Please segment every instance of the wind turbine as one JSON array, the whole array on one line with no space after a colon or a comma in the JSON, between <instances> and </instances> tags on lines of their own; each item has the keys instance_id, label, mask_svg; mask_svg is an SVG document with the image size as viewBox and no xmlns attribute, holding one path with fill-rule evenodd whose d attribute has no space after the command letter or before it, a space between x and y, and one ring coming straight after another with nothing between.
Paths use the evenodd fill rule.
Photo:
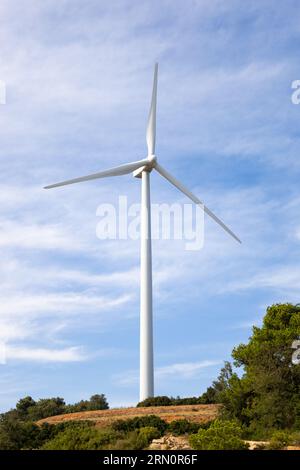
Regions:
<instances>
[{"instance_id":1,"label":"wind turbine","mask_svg":"<svg viewBox=\"0 0 300 470\"><path fill-rule=\"evenodd\" d=\"M146 158L92 174L64 181L44 187L47 189L108 177L124 175L133 172L133 176L141 179L141 252L140 291L140 399L141 401L154 395L153 339L152 285L152 263L151 240L151 215L150 192L150 174L152 170L155 170L196 204L200 205L204 211L230 235L237 241L241 243L238 237L207 207L188 189L159 164L155 154L156 132L157 75L158 73L158 64L155 64L152 97L149 115L146 135L146 139L148 150L148 154Z\"/></svg>"}]
</instances>

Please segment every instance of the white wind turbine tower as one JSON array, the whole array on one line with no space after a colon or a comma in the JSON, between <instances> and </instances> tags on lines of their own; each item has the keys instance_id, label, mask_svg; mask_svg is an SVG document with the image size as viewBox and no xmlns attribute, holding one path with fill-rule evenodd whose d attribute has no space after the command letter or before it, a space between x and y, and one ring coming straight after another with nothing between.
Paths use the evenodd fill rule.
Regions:
<instances>
[{"instance_id":1,"label":"white wind turbine tower","mask_svg":"<svg viewBox=\"0 0 300 470\"><path fill-rule=\"evenodd\" d=\"M238 237L212 212L190 191L160 165L155 154L156 126L157 79L158 64L155 65L152 97L147 129L146 138L148 150L148 154L146 158L92 174L46 186L45 189L48 189L80 182L108 177L124 175L133 172L133 176L141 179L141 253L140 294L140 401L154 395L153 339L152 298L152 264L151 241L151 215L150 192L150 174L152 170L156 171L195 203L201 206L203 210L229 234L236 240L241 243Z\"/></svg>"}]
</instances>

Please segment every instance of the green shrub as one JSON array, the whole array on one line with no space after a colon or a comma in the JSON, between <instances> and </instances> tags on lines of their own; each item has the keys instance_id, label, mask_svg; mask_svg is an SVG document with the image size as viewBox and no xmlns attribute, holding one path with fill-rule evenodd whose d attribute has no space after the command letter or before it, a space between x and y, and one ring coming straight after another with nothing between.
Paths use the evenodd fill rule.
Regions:
<instances>
[{"instance_id":1,"label":"green shrub","mask_svg":"<svg viewBox=\"0 0 300 470\"><path fill-rule=\"evenodd\" d=\"M113 430L108 428L106 429L98 429L90 425L85 425L81 426L76 424L77 425L68 425L62 430L58 432L54 438L48 441L42 446L42 450L97 450L105 448L110 444L114 442L119 438L120 434Z\"/></svg>"},{"instance_id":2,"label":"green shrub","mask_svg":"<svg viewBox=\"0 0 300 470\"><path fill-rule=\"evenodd\" d=\"M139 431L135 430L127 433L124 433L123 436L118 438L115 442L110 444L107 448L109 450L139 450L140 448L140 444L138 440L139 435Z\"/></svg>"},{"instance_id":3,"label":"green shrub","mask_svg":"<svg viewBox=\"0 0 300 470\"><path fill-rule=\"evenodd\" d=\"M176 436L182 435L185 434L190 434L195 433L199 430L200 425L196 423L193 423L185 419L181 419L179 420L175 420L171 422L168 426L168 431L172 434Z\"/></svg>"},{"instance_id":4,"label":"green shrub","mask_svg":"<svg viewBox=\"0 0 300 470\"><path fill-rule=\"evenodd\" d=\"M23 450L37 449L50 437L52 437L55 426L51 425L44 425L40 427L32 422L16 420L12 419L11 416L2 417L0 428L0 450L18 450L25 449Z\"/></svg>"},{"instance_id":5,"label":"green shrub","mask_svg":"<svg viewBox=\"0 0 300 470\"><path fill-rule=\"evenodd\" d=\"M290 445L292 445L299 446L300 444L300 432L298 431L294 431L296 432L292 432L290 436L290 443L289 441Z\"/></svg>"},{"instance_id":6,"label":"green shrub","mask_svg":"<svg viewBox=\"0 0 300 470\"><path fill-rule=\"evenodd\" d=\"M279 450L287 446L289 443L291 439L290 433L287 432L282 430L278 430L273 433L268 446L268 449L273 450Z\"/></svg>"},{"instance_id":7,"label":"green shrub","mask_svg":"<svg viewBox=\"0 0 300 470\"><path fill-rule=\"evenodd\" d=\"M141 450L147 448L153 439L160 437L160 433L157 428L152 427L148 426L136 430L124 433L123 436L116 440L113 444L108 447L109 450Z\"/></svg>"},{"instance_id":8,"label":"green shrub","mask_svg":"<svg viewBox=\"0 0 300 470\"><path fill-rule=\"evenodd\" d=\"M240 450L247 449L248 445L242 440L242 429L235 421L227 421L215 420L208 429L199 429L198 433L190 436L190 444L193 449L200 450Z\"/></svg>"},{"instance_id":9,"label":"green shrub","mask_svg":"<svg viewBox=\"0 0 300 470\"><path fill-rule=\"evenodd\" d=\"M109 409L109 406L106 398L104 394L98 394L91 396L89 400L82 400L74 404L68 405L66 405L65 409L65 413L69 413L86 411L95 410Z\"/></svg>"},{"instance_id":10,"label":"green shrub","mask_svg":"<svg viewBox=\"0 0 300 470\"><path fill-rule=\"evenodd\" d=\"M65 403L63 398L57 397L46 399L41 399L34 403L34 405L27 407L27 415L24 416L24 419L27 419L33 421L56 415L63 414L65 411ZM17 405L17 409L19 404L24 400L20 400Z\"/></svg>"},{"instance_id":11,"label":"green shrub","mask_svg":"<svg viewBox=\"0 0 300 470\"><path fill-rule=\"evenodd\" d=\"M158 439L161 435L158 429L154 427L150 426L149 426L144 427L139 429L139 434L137 440L137 445L138 443L140 449L146 448L151 442L154 439Z\"/></svg>"},{"instance_id":12,"label":"green shrub","mask_svg":"<svg viewBox=\"0 0 300 470\"><path fill-rule=\"evenodd\" d=\"M221 402L228 419L238 419L242 425L250 428L253 433L263 431L267 435L277 429L287 429L300 430L300 398L299 394L300 376L300 366L291 362L292 354L291 344L299 337L300 325L300 306L288 303L271 305L268 309L260 327L254 326L249 341L234 348L232 355L235 366L243 368L243 374L234 373L230 376L226 386L221 395Z\"/></svg>"},{"instance_id":13,"label":"green shrub","mask_svg":"<svg viewBox=\"0 0 300 470\"><path fill-rule=\"evenodd\" d=\"M91 396L89 400L82 400L76 404L67 405L62 397L57 397L35 400L29 396L24 397L18 401L15 408L3 414L7 417L11 417L15 420L28 421L35 421L52 416L67 413L81 411L95 410L108 409L109 407L107 400L104 394L96 394Z\"/></svg>"},{"instance_id":14,"label":"green shrub","mask_svg":"<svg viewBox=\"0 0 300 470\"><path fill-rule=\"evenodd\" d=\"M172 399L167 396L157 396L155 397L149 397L142 401L137 404L137 407L142 407L161 406L170 406L172 403Z\"/></svg>"},{"instance_id":15,"label":"green shrub","mask_svg":"<svg viewBox=\"0 0 300 470\"><path fill-rule=\"evenodd\" d=\"M201 397L192 397L182 398L178 397L174 398L175 397L161 396L158 396L154 397L150 397L142 401L137 404L137 407L141 407L164 406L169 406L190 405L200 404L204 403Z\"/></svg>"},{"instance_id":16,"label":"green shrub","mask_svg":"<svg viewBox=\"0 0 300 470\"><path fill-rule=\"evenodd\" d=\"M112 424L112 428L117 431L127 432L134 431L141 428L146 427L153 427L157 429L162 436L166 430L168 426L166 422L157 416L155 415L146 415L146 416L131 418L133 419L121 420L117 420Z\"/></svg>"}]
</instances>

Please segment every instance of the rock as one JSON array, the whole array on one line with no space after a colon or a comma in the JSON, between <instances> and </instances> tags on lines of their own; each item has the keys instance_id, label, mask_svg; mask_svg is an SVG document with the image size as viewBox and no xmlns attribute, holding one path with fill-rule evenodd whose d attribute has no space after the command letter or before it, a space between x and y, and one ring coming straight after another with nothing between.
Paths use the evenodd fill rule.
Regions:
<instances>
[{"instance_id":1,"label":"rock","mask_svg":"<svg viewBox=\"0 0 300 470\"><path fill-rule=\"evenodd\" d=\"M188 438L183 436L178 436L166 435L161 438L153 440L149 447L149 450L191 450L191 447L190 447L188 442Z\"/></svg>"}]
</instances>

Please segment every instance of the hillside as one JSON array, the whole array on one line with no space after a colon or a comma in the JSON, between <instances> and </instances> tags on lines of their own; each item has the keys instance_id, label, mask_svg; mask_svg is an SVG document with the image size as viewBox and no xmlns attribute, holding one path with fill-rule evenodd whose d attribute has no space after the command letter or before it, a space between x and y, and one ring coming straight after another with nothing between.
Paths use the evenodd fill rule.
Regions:
<instances>
[{"instance_id":1,"label":"hillside","mask_svg":"<svg viewBox=\"0 0 300 470\"><path fill-rule=\"evenodd\" d=\"M46 423L55 424L66 421L75 420L87 420L94 421L97 427L100 427L109 425L114 421L121 419L125 419L154 414L168 422L179 419L185 419L197 423L201 423L209 421L216 417L220 408L220 405L213 404L211 405L192 405L170 406L150 407L138 408L134 407L130 408L118 408L107 410L88 411L82 412L71 413L53 416L38 421L38 424Z\"/></svg>"}]
</instances>

